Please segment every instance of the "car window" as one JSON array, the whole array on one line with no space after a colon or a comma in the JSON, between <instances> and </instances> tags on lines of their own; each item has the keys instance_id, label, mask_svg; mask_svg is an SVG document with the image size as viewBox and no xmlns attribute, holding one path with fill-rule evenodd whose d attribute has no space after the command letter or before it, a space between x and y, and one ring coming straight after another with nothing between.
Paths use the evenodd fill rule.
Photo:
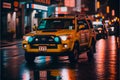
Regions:
<instances>
[{"instance_id":1,"label":"car window","mask_svg":"<svg viewBox=\"0 0 120 80\"><path fill-rule=\"evenodd\" d=\"M73 19L45 19L47 20L43 20L40 24L39 23L38 30L49 29L67 29L72 30L70 29L75 29L74 25L76 25L72 22L74 22Z\"/></svg>"},{"instance_id":2,"label":"car window","mask_svg":"<svg viewBox=\"0 0 120 80\"><path fill-rule=\"evenodd\" d=\"M78 26L82 25L86 25L84 26L86 27L81 30L89 29L89 27L86 21L87 20L78 20L77 22Z\"/></svg>"},{"instance_id":3,"label":"car window","mask_svg":"<svg viewBox=\"0 0 120 80\"><path fill-rule=\"evenodd\" d=\"M93 25L91 20L87 20L89 24L90 28L93 28Z\"/></svg>"}]
</instances>

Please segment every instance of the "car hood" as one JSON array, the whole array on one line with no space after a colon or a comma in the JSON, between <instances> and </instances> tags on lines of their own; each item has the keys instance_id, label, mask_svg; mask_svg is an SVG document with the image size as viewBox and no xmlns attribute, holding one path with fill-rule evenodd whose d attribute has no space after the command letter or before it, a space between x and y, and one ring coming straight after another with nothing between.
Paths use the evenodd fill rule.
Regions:
<instances>
[{"instance_id":1,"label":"car hood","mask_svg":"<svg viewBox=\"0 0 120 80\"><path fill-rule=\"evenodd\" d=\"M30 36L39 35L56 35L56 36L70 34L74 34L75 32L75 30L69 30L63 29L65 30L40 30L34 31L30 33L26 34L26 36Z\"/></svg>"}]
</instances>

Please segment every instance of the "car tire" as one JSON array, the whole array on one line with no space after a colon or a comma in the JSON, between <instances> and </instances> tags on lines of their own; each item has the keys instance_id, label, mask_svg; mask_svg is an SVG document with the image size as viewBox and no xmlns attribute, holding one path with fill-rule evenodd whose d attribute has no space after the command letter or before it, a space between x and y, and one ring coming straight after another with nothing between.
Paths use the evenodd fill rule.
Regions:
<instances>
[{"instance_id":1,"label":"car tire","mask_svg":"<svg viewBox=\"0 0 120 80\"><path fill-rule=\"evenodd\" d=\"M79 46L76 42L74 46L74 47L72 51L71 53L70 51L69 59L70 63L76 63L78 61L79 57Z\"/></svg>"},{"instance_id":2,"label":"car tire","mask_svg":"<svg viewBox=\"0 0 120 80\"><path fill-rule=\"evenodd\" d=\"M87 53L88 61L92 61L94 58L94 53L96 53L96 42L93 38L91 46L88 52Z\"/></svg>"},{"instance_id":3,"label":"car tire","mask_svg":"<svg viewBox=\"0 0 120 80\"><path fill-rule=\"evenodd\" d=\"M25 52L25 59L27 62L28 63L34 63L35 57L35 56L27 52Z\"/></svg>"},{"instance_id":4,"label":"car tire","mask_svg":"<svg viewBox=\"0 0 120 80\"><path fill-rule=\"evenodd\" d=\"M87 52L88 61L92 61L94 59L92 51L91 50Z\"/></svg>"}]
</instances>

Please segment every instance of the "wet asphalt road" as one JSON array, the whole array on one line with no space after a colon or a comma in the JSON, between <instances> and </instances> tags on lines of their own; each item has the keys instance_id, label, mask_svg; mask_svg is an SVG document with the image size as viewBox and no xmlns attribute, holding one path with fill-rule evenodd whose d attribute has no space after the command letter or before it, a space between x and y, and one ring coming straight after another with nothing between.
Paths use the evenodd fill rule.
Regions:
<instances>
[{"instance_id":1,"label":"wet asphalt road","mask_svg":"<svg viewBox=\"0 0 120 80\"><path fill-rule=\"evenodd\" d=\"M86 53L84 53L79 56L79 60L78 63L74 64L70 64L67 56L61 57L60 57L58 62L56 63L51 62L51 57L49 56L45 57L45 56L40 57L36 57L35 62L35 64L28 65L24 59L24 51L21 47L21 44L19 44L11 46L1 48L2 59L1 71L2 77L1 75L1 80L118 80L120 79L119 74L119 61L120 63L119 55L118 50L116 46L116 41L114 36L109 36L109 38L105 40L106 39L101 39L97 41L96 46L96 52L94 55L94 60L90 62L87 61L87 58Z\"/></svg>"}]
</instances>

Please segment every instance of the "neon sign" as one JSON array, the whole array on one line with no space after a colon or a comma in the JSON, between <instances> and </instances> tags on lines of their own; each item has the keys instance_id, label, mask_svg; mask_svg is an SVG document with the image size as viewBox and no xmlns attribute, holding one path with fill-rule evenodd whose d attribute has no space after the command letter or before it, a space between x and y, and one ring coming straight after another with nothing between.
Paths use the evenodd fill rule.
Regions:
<instances>
[{"instance_id":1,"label":"neon sign","mask_svg":"<svg viewBox=\"0 0 120 80\"><path fill-rule=\"evenodd\" d=\"M64 0L64 2L65 6L70 7L75 7L75 0Z\"/></svg>"}]
</instances>

